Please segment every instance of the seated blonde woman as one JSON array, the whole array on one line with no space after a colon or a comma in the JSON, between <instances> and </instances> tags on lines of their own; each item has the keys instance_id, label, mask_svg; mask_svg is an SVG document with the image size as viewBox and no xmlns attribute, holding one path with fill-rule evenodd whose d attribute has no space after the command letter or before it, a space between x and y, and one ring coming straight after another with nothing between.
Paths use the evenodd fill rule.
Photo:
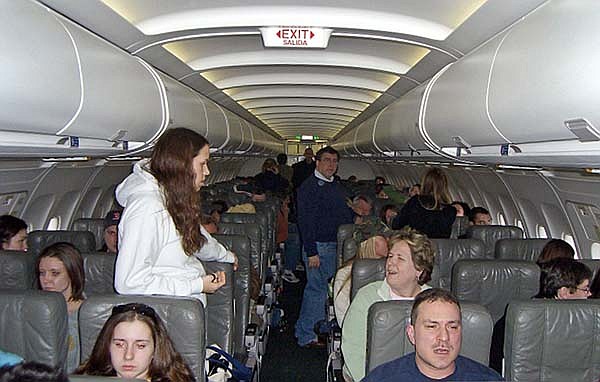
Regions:
<instances>
[{"instance_id":1,"label":"seated blonde woman","mask_svg":"<svg viewBox=\"0 0 600 382\"><path fill-rule=\"evenodd\" d=\"M341 327L350 303L351 281L352 265L356 259L368 259L383 258L387 256L388 250L387 240L383 236L377 235L361 242L359 247L355 256L344 263L342 267L337 271L334 282L334 305L337 322Z\"/></svg>"},{"instance_id":2,"label":"seated blonde woman","mask_svg":"<svg viewBox=\"0 0 600 382\"><path fill-rule=\"evenodd\" d=\"M431 280L434 262L434 250L430 240L424 235L409 227L405 227L388 240L389 251L385 267L385 279L381 281L375 281L361 288L353 300L347 312L342 328L342 343L341 347L345 362L343 373L346 381L360 381L365 375L367 317L369 308L374 302L396 300L412 300L420 292L430 288L426 283Z\"/></svg>"}]
</instances>

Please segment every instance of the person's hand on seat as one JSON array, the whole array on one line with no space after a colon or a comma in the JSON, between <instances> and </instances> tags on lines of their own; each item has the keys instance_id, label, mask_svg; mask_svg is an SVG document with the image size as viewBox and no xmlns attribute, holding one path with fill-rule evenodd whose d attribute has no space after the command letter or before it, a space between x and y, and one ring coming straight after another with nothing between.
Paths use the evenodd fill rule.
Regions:
<instances>
[{"instance_id":1,"label":"person's hand on seat","mask_svg":"<svg viewBox=\"0 0 600 382\"><path fill-rule=\"evenodd\" d=\"M218 289L226 284L226 276L224 271L218 271L213 273L206 275L202 277L203 287L203 292L206 293L211 293L209 294L215 293Z\"/></svg>"}]
</instances>

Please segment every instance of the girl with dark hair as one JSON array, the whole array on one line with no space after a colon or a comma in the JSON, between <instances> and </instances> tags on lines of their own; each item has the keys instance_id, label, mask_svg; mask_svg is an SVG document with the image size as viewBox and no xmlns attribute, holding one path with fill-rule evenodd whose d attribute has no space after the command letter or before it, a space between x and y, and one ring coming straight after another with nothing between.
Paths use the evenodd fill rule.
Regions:
<instances>
[{"instance_id":1,"label":"girl with dark hair","mask_svg":"<svg viewBox=\"0 0 600 382\"><path fill-rule=\"evenodd\" d=\"M5 250L25 251L28 249L27 242L27 224L22 220L10 215L0 216L0 241L1 245L0 249Z\"/></svg>"},{"instance_id":2,"label":"girl with dark hair","mask_svg":"<svg viewBox=\"0 0 600 382\"><path fill-rule=\"evenodd\" d=\"M38 257L35 266L37 279L38 289L61 293L66 300L68 313L68 341L67 372L72 372L79 364L80 352L78 322L78 314L79 308L85 298L84 295L85 276L82 257L78 250L72 245L68 243L56 243L45 248Z\"/></svg>"},{"instance_id":3,"label":"girl with dark hair","mask_svg":"<svg viewBox=\"0 0 600 382\"><path fill-rule=\"evenodd\" d=\"M457 216L464 216L464 212L462 206L458 205L451 205L451 199L448 188L448 180L446 175L441 169L435 168L430 168L423 177L421 191L420 195L415 195L408 200L394 220L392 224L392 229L400 229L405 226L409 226L425 234L430 238L449 238L451 234L453 224Z\"/></svg>"},{"instance_id":4,"label":"girl with dark hair","mask_svg":"<svg viewBox=\"0 0 600 382\"><path fill-rule=\"evenodd\" d=\"M151 307L138 303L132 303L113 307L111 315L104 325L99 334L89 359L78 368L75 374L106 376L114 376L122 378L136 378L154 382L162 381L193 382L195 379L189 367L175 348L161 319Z\"/></svg>"},{"instance_id":5,"label":"girl with dark hair","mask_svg":"<svg viewBox=\"0 0 600 382\"><path fill-rule=\"evenodd\" d=\"M575 252L571 245L565 241L560 239L551 239L543 248L536 262L540 266L547 262L560 258L574 259Z\"/></svg>"},{"instance_id":6,"label":"girl with dark hair","mask_svg":"<svg viewBox=\"0 0 600 382\"><path fill-rule=\"evenodd\" d=\"M150 160L142 160L134 165L133 172L116 189L117 200L124 208L121 218L118 235L119 250L115 268L115 289L122 294L155 294L196 297L206 304L206 293L213 293L227 282L223 271L208 276L199 260L228 262L236 264L237 260L234 254L217 242L201 225L202 212L199 191L208 176L209 144L204 137L189 129L175 128L167 131L156 143Z\"/></svg>"}]
</instances>

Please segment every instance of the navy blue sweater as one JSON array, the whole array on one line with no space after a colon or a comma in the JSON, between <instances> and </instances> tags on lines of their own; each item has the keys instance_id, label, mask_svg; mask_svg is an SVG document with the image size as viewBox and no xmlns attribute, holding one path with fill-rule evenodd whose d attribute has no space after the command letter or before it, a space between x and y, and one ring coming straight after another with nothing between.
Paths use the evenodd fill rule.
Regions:
<instances>
[{"instance_id":1,"label":"navy blue sweater","mask_svg":"<svg viewBox=\"0 0 600 382\"><path fill-rule=\"evenodd\" d=\"M301 236L304 248L308 256L317 255L316 242L337 242L337 228L342 224L349 224L353 222L353 211L347 206L345 198L345 190L338 181L326 182L318 178L313 174L304 181L298 190L297 194L298 210L298 222Z\"/></svg>"}]
</instances>

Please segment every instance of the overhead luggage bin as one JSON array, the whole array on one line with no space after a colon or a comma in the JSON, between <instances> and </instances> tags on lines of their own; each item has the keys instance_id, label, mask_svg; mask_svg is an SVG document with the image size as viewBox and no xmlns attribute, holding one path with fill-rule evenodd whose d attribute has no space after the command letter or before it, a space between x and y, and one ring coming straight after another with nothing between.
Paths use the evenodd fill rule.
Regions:
<instances>
[{"instance_id":1,"label":"overhead luggage bin","mask_svg":"<svg viewBox=\"0 0 600 382\"><path fill-rule=\"evenodd\" d=\"M149 139L166 124L161 85L153 70L146 64L90 33L63 17L34 2L21 1L4 3L0 21L1 40L4 50L2 69L5 75L0 95L3 101L0 110L0 156L47 156L102 155L123 153L133 146Z\"/></svg>"},{"instance_id":2,"label":"overhead luggage bin","mask_svg":"<svg viewBox=\"0 0 600 382\"><path fill-rule=\"evenodd\" d=\"M600 26L596 21L600 14L600 3L589 0L574 2L550 1L514 25L510 30L498 35L477 50L452 65L432 81L432 85L427 93L423 118L425 131L436 145L450 153L462 147L460 158L485 163L523 164L540 166L573 167L596 166L600 163L600 112L596 104L600 94L596 71L600 63L600 44L591 37L600 34Z\"/></svg>"}]
</instances>

